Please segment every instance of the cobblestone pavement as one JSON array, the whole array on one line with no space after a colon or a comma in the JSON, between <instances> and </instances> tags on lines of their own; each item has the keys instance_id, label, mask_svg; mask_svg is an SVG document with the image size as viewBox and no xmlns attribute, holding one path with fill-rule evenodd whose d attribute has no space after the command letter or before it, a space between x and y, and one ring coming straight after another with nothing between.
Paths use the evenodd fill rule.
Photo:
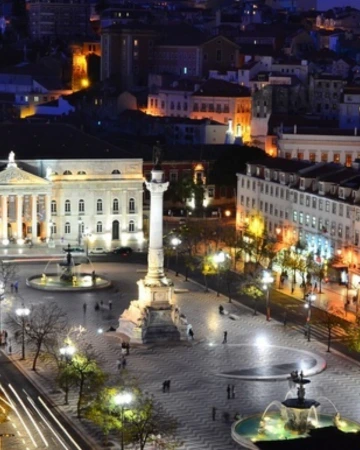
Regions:
<instances>
[{"instance_id":1,"label":"cobblestone pavement","mask_svg":"<svg viewBox=\"0 0 360 450\"><path fill-rule=\"evenodd\" d=\"M168 413L179 420L179 437L184 443L183 450L227 450L239 448L230 438L230 424L222 421L222 414L227 411L232 419L236 412L246 415L262 412L272 400L283 400L288 390L287 381L264 382L222 378L216 374L228 367L240 369L257 367L275 361L286 363L289 351L265 345L250 347L248 352L239 355L236 344L254 344L260 340L275 346L306 350L322 356L329 364L324 372L312 378L312 383L308 389L308 396L321 400L323 412L333 413L333 408L322 396L328 396L337 406L341 414L360 422L360 403L354 400L360 393L359 365L351 360L335 353L326 353L326 347L314 341L309 343L297 332L290 330L284 331L284 327L275 321L268 323L262 315L252 316L252 311L244 307L227 303L226 299L210 292L204 293L202 287L172 275L176 288L190 290L175 295L176 301L192 325L196 340L175 345L133 347L128 358L128 371L138 378L142 387L160 401ZM120 350L119 342L114 334L97 334L98 327L106 329L111 325L116 325L119 315L132 299L137 297L136 281L144 275L135 271L141 267L122 264L96 264L96 271L114 279L114 288L105 292L71 294L51 293L31 290L25 286L24 277L35 270L42 270L36 266L22 266L20 276L20 293L27 303L34 303L55 300L68 312L70 320L74 325L81 325L87 328L87 340L93 344L102 360L106 370L116 376L116 363ZM39 375L30 374L41 379L41 384L51 390L51 367L44 365ZM227 316L219 316L218 309L220 301L230 313L234 312L239 316L238 320L232 320ZM227 400L226 387L229 383L235 385L236 399ZM171 392L164 394L161 389L162 381L171 379ZM69 407L63 409L72 417L75 413L75 400L73 396ZM22 301L15 298L9 300L6 309L13 309ZM93 307L101 298L105 304L102 311L96 312ZM211 416L212 407L217 407L217 419L213 422ZM228 331L228 344L221 344L224 331ZM52 398L62 404L62 394L53 394ZM86 314L82 313L84 300L88 306ZM109 297L113 302L113 310L108 309ZM100 434L92 433L96 439Z\"/></svg>"}]
</instances>

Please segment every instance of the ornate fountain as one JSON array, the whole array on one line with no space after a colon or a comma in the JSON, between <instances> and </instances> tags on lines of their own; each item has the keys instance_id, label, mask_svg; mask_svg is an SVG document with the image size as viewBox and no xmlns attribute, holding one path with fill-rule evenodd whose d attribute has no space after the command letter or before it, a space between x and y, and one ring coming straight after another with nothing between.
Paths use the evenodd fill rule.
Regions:
<instances>
[{"instance_id":1,"label":"ornate fountain","mask_svg":"<svg viewBox=\"0 0 360 450\"><path fill-rule=\"evenodd\" d=\"M92 273L86 273L82 272L82 262L73 258L71 245L69 244L64 250L66 254L64 259L57 263L57 273L47 273L47 269L52 261L50 260L45 267L44 272L40 275L35 275L31 276L26 280L26 284L31 287L36 289L52 291L86 291L106 288L111 286L110 280L96 274L94 269L91 265ZM87 257L88 262L90 262L89 258Z\"/></svg>"},{"instance_id":2,"label":"ornate fountain","mask_svg":"<svg viewBox=\"0 0 360 450\"><path fill-rule=\"evenodd\" d=\"M319 428L331 427L332 426L343 432L360 432L360 424L342 417L334 405L335 415L321 414L318 410L320 406L319 402L315 400L306 398L306 394L305 385L310 383L310 379L305 379L302 373L292 372L290 380L293 385L292 392L296 387L297 393L296 397L288 398L281 402L275 400L268 405L263 414L259 414L243 419L236 421L232 426L231 434L233 439L244 447L253 450L258 450L257 442L266 441L275 441L308 437L311 430ZM277 407L278 411L267 412L274 406Z\"/></svg>"}]
</instances>

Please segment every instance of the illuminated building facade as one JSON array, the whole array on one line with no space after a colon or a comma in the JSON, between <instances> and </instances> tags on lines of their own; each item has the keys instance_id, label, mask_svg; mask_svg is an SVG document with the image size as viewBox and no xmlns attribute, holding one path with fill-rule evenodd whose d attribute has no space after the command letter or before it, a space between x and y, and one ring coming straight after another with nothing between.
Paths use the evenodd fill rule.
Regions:
<instances>
[{"instance_id":1,"label":"illuminated building facade","mask_svg":"<svg viewBox=\"0 0 360 450\"><path fill-rule=\"evenodd\" d=\"M31 239L35 243L40 240L59 245L66 243L82 245L88 247L101 246L108 249L120 245L130 245L137 249L143 240L143 163L141 158L132 158L118 148L92 137L84 134L71 127L60 125L31 125L9 126L10 138L5 136L3 148L10 147L17 148L23 140L28 140L28 149L19 149L18 155L35 155L15 160L15 155L10 151L9 161L2 161L0 175L0 238L4 243L8 240ZM13 138L10 134L21 133L23 138ZM53 143L49 148L44 145L52 139ZM52 155L52 160L45 156L47 152ZM90 157L95 154L99 157Z\"/></svg>"}]
</instances>

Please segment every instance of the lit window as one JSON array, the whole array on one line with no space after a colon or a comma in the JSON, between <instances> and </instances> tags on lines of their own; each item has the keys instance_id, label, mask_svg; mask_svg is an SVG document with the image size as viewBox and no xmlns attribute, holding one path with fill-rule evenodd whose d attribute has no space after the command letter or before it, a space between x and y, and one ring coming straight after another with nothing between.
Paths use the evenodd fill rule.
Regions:
<instances>
[{"instance_id":1,"label":"lit window","mask_svg":"<svg viewBox=\"0 0 360 450\"><path fill-rule=\"evenodd\" d=\"M39 97L38 96L34 96L34 102L36 102L34 103L39 102Z\"/></svg>"},{"instance_id":2,"label":"lit window","mask_svg":"<svg viewBox=\"0 0 360 450\"><path fill-rule=\"evenodd\" d=\"M66 222L65 225L64 233L66 234L70 234L71 232L71 227L69 222Z\"/></svg>"},{"instance_id":3,"label":"lit window","mask_svg":"<svg viewBox=\"0 0 360 450\"><path fill-rule=\"evenodd\" d=\"M98 221L96 227L96 232L98 233L102 233L103 229L103 226L101 221Z\"/></svg>"}]
</instances>

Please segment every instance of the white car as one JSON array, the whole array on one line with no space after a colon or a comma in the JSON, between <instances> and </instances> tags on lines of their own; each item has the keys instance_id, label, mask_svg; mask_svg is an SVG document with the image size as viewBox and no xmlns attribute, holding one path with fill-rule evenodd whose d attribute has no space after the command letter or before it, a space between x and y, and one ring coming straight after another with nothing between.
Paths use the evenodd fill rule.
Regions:
<instances>
[{"instance_id":1,"label":"white car","mask_svg":"<svg viewBox=\"0 0 360 450\"><path fill-rule=\"evenodd\" d=\"M103 254L107 253L106 249L103 247L96 247L92 248L89 252L91 254Z\"/></svg>"}]
</instances>

